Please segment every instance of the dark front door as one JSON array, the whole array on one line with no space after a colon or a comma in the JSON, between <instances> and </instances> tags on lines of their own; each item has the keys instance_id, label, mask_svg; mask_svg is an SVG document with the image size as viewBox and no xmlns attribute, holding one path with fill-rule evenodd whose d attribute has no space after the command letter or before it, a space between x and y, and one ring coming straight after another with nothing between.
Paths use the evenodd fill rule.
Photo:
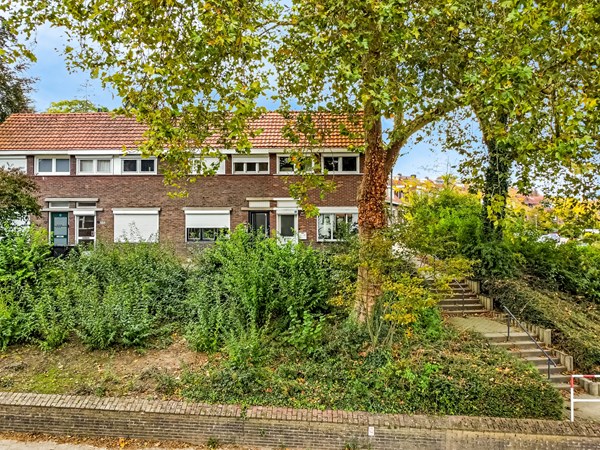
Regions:
<instances>
[{"instance_id":1,"label":"dark front door","mask_svg":"<svg viewBox=\"0 0 600 450\"><path fill-rule=\"evenodd\" d=\"M269 211L251 211L249 214L249 221L251 229L254 231L262 230L266 235L269 235L270 231Z\"/></svg>"},{"instance_id":2,"label":"dark front door","mask_svg":"<svg viewBox=\"0 0 600 450\"><path fill-rule=\"evenodd\" d=\"M53 246L58 247L68 247L68 212L52 212L51 215L51 228L50 228L52 239Z\"/></svg>"}]
</instances>

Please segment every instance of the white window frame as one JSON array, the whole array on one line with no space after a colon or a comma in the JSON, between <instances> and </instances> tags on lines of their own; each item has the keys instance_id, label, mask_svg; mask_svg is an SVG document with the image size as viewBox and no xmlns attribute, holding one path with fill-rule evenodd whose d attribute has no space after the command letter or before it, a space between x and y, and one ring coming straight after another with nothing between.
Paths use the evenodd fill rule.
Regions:
<instances>
[{"instance_id":1,"label":"white window frame","mask_svg":"<svg viewBox=\"0 0 600 450\"><path fill-rule=\"evenodd\" d=\"M93 217L94 226L93 237L85 240L91 242L95 247L96 243L96 235L97 229L96 218L96 214L95 210L88 210L82 209L84 210L74 210L73 213L75 217L75 242L78 246L80 237L79 234L79 217L88 216Z\"/></svg>"},{"instance_id":2,"label":"white window frame","mask_svg":"<svg viewBox=\"0 0 600 450\"><path fill-rule=\"evenodd\" d=\"M67 155L45 155L43 156L36 156L34 163L34 171L35 175L42 176L69 176L71 173L71 166L70 157ZM52 172L39 172L39 160L52 160ZM69 172L56 172L56 160L68 160L69 164Z\"/></svg>"},{"instance_id":3,"label":"white window frame","mask_svg":"<svg viewBox=\"0 0 600 450\"><path fill-rule=\"evenodd\" d=\"M113 167L113 159L110 157L83 157L79 158L76 158L76 175L113 175L114 172ZM98 172L98 160L109 161L110 163L110 168L109 172ZM90 172L85 172L81 170L80 165L81 161L93 161L93 170Z\"/></svg>"},{"instance_id":4,"label":"white window frame","mask_svg":"<svg viewBox=\"0 0 600 450\"><path fill-rule=\"evenodd\" d=\"M330 239L321 239L319 231L319 218L324 215L329 215L334 217L339 214L343 214L347 216L356 216L357 222L358 224L358 208L339 208L334 207L330 208L320 208L320 212L316 219L316 230L317 242L336 242L339 240L332 236ZM332 234L335 234L335 230L332 228ZM336 224L335 220L333 223Z\"/></svg>"},{"instance_id":5,"label":"white window frame","mask_svg":"<svg viewBox=\"0 0 600 450\"><path fill-rule=\"evenodd\" d=\"M22 156L15 156L13 157L9 156L7 157L3 155L0 159L0 168L11 169L18 168L23 172L27 173L27 161L26 157Z\"/></svg>"},{"instance_id":6,"label":"white window frame","mask_svg":"<svg viewBox=\"0 0 600 450\"><path fill-rule=\"evenodd\" d=\"M121 175L157 175L157 158L153 157L149 158L135 157L124 157L119 160L121 161L120 165L120 169ZM151 172L147 171L141 172L141 161L150 161L148 160L154 161L154 170ZM130 161L132 160L136 161L136 166L137 170L135 172L129 171L124 170L125 161Z\"/></svg>"},{"instance_id":7,"label":"white window frame","mask_svg":"<svg viewBox=\"0 0 600 450\"><path fill-rule=\"evenodd\" d=\"M214 240L206 240L202 239L194 240L188 240L188 229L209 229L226 230L229 232L231 228L231 209L184 209L184 213L185 217L184 222L184 242L188 244L193 244L207 242L214 242ZM197 215L203 215L201 216L211 215L228 216L227 226L206 226L202 227L194 226L188 226L188 217Z\"/></svg>"},{"instance_id":8,"label":"white window frame","mask_svg":"<svg viewBox=\"0 0 600 450\"><path fill-rule=\"evenodd\" d=\"M123 237L123 233L117 235L114 217L118 215L151 215L156 217L156 232L151 234L152 240L130 241L126 241L131 243L146 242L150 242L152 243L159 242L160 230L160 208L113 208L113 234L115 243L125 242L121 238ZM124 237L128 237L126 232Z\"/></svg>"},{"instance_id":9,"label":"white window frame","mask_svg":"<svg viewBox=\"0 0 600 450\"><path fill-rule=\"evenodd\" d=\"M289 241L297 243L299 234L298 227L298 210L292 209L276 209L276 229L277 235L280 240L284 242L289 242ZM294 215L294 227L293 225L294 235L292 236L281 236L281 216L285 216Z\"/></svg>"},{"instance_id":10,"label":"white window frame","mask_svg":"<svg viewBox=\"0 0 600 450\"><path fill-rule=\"evenodd\" d=\"M198 173L197 168L195 165L197 162L202 161L207 168L210 168L215 163L219 162L219 165L214 174L217 175L226 175L226 169L225 160L219 161L219 158L215 157L204 157L202 158L192 158L190 163L191 167L190 174L188 175L194 175L203 176L203 173Z\"/></svg>"},{"instance_id":11,"label":"white window frame","mask_svg":"<svg viewBox=\"0 0 600 450\"><path fill-rule=\"evenodd\" d=\"M277 154L276 157L276 173L279 175L293 175L298 173L295 167L293 163L292 165L292 171L281 171L280 168L280 158L291 158L291 155L287 154ZM304 173L313 173L314 169L314 161L311 157L311 168L304 171Z\"/></svg>"},{"instance_id":12,"label":"white window frame","mask_svg":"<svg viewBox=\"0 0 600 450\"><path fill-rule=\"evenodd\" d=\"M328 170L327 173L330 174L344 175L347 174L349 175L360 174L360 155L355 153L323 153L321 156L321 166L323 171L326 171L324 162L325 158L338 158L338 170L336 171ZM342 164L341 157L352 157L356 158L356 171L345 171L341 170Z\"/></svg>"},{"instance_id":13,"label":"white window frame","mask_svg":"<svg viewBox=\"0 0 600 450\"><path fill-rule=\"evenodd\" d=\"M270 160L269 155L244 156L232 155L232 174L255 175L266 175L270 174ZM257 170L249 172L247 169L247 163L257 163ZM267 163L267 171L262 171L258 170L258 163ZM238 171L234 168L236 163L244 163L244 171Z\"/></svg>"}]
</instances>

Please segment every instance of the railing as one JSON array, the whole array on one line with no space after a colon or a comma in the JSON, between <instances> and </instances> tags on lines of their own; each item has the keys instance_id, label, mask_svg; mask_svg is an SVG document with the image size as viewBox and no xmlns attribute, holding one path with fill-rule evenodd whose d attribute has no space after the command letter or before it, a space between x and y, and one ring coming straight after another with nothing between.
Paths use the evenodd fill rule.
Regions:
<instances>
[{"instance_id":1,"label":"railing","mask_svg":"<svg viewBox=\"0 0 600 450\"><path fill-rule=\"evenodd\" d=\"M507 343L510 339L510 329L511 317L527 335L530 339L537 347L547 358L547 378L550 379L550 365L551 363L554 367L558 367L556 363L531 335L527 330L518 320L506 306L502 306L508 315L507 318Z\"/></svg>"},{"instance_id":2,"label":"railing","mask_svg":"<svg viewBox=\"0 0 600 450\"><path fill-rule=\"evenodd\" d=\"M465 291L469 291L469 289L464 287L460 281L455 279L452 281L457 284L460 290L462 303L462 311L463 317L465 314ZM453 291L455 291L454 288Z\"/></svg>"},{"instance_id":3,"label":"railing","mask_svg":"<svg viewBox=\"0 0 600 450\"><path fill-rule=\"evenodd\" d=\"M576 402L587 403L591 403L600 402L600 398L596 399L575 399L574 394L574 378L584 378L591 379L600 378L600 375L576 375L572 374L570 380L570 418L571 422L574 422L574 405Z\"/></svg>"}]
</instances>

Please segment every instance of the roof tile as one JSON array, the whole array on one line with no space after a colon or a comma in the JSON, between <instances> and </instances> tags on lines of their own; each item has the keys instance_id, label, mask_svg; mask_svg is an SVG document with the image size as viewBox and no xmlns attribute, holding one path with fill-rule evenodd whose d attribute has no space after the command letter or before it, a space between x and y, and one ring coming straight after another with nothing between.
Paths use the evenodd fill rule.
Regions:
<instances>
[{"instance_id":1,"label":"roof tile","mask_svg":"<svg viewBox=\"0 0 600 450\"><path fill-rule=\"evenodd\" d=\"M86 150L110 150L126 148L135 149L143 140L143 134L148 128L131 117L114 116L110 113L85 113L45 114L13 114L4 123L0 124L0 151L30 151L43 150L47 151ZM321 146L331 148L344 148L349 146L362 144L361 134L362 124L358 121L349 121L348 116L326 113L319 113L312 116L322 140ZM292 144L283 134L284 127L294 119L288 119L278 113L271 112L265 114L249 125L254 130L263 130L259 135L250 139L254 148L286 148L306 145L305 140ZM355 134L351 137L339 130L342 121L348 130ZM208 143L215 146L217 138L213 136Z\"/></svg>"}]
</instances>

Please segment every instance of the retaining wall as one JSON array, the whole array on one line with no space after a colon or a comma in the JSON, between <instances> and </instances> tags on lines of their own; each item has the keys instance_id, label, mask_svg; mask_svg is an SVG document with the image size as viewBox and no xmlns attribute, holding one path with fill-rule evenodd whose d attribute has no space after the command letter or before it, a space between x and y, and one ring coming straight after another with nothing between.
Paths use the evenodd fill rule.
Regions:
<instances>
[{"instance_id":1,"label":"retaining wall","mask_svg":"<svg viewBox=\"0 0 600 450\"><path fill-rule=\"evenodd\" d=\"M0 392L0 431L77 435L99 437L118 437L180 441L195 444L206 444L209 439L215 439L224 444L238 444L269 449L331 449L414 450L453 449L459 450L482 449L490 450L503 449L600 449L600 425L586 422L551 421L452 416L440 417L397 415L380 415L357 412L308 410L268 407L252 407L245 409L235 406L208 405L169 401L107 398Z\"/></svg>"}]
</instances>

